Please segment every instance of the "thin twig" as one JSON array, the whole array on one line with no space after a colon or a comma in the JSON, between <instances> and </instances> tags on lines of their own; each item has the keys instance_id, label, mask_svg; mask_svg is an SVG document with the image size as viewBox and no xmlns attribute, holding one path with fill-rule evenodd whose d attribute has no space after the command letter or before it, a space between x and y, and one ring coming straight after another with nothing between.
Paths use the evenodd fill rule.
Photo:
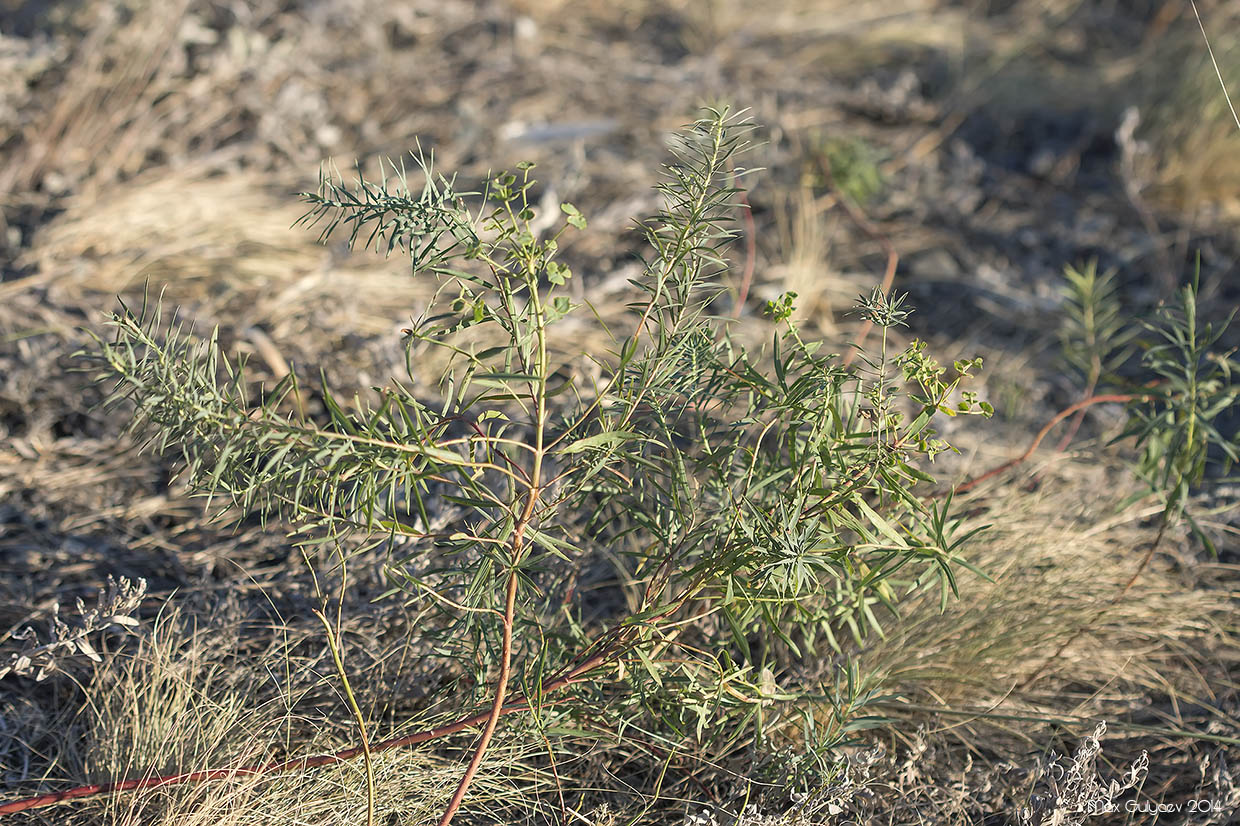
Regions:
<instances>
[{"instance_id":1,"label":"thin twig","mask_svg":"<svg viewBox=\"0 0 1240 826\"><path fill-rule=\"evenodd\" d=\"M988 471L979 476L955 486L952 490L953 494L963 493L1025 461L1032 456L1048 433L1059 423L1080 410L1098 403L1125 403L1149 398L1144 394L1104 394L1083 399L1060 412L1047 423L1039 432L1023 454Z\"/></svg>"},{"instance_id":2,"label":"thin twig","mask_svg":"<svg viewBox=\"0 0 1240 826\"><path fill-rule=\"evenodd\" d=\"M1062 438L1055 448L1056 452L1063 452L1069 446L1079 430L1086 414L1086 409L1082 408L1077 412ZM1090 378L1083 394L1083 398L1090 398L1096 390L1098 378L1098 372L1094 371Z\"/></svg>"},{"instance_id":3,"label":"thin twig","mask_svg":"<svg viewBox=\"0 0 1240 826\"><path fill-rule=\"evenodd\" d=\"M347 701L358 724L360 745L362 751L367 785L367 826L375 826L376 785L372 756L365 719L356 700L344 665L340 641L337 636L338 631L332 627L325 614L318 609L313 612L322 623L327 633L327 641L339 676L343 685Z\"/></svg>"},{"instance_id":4,"label":"thin twig","mask_svg":"<svg viewBox=\"0 0 1240 826\"><path fill-rule=\"evenodd\" d=\"M1112 402L1123 403L1148 399L1148 394L1104 394L1083 399L1060 412L1043 427L1023 454L990 470L983 474L952 489L953 494L967 491L981 483L1027 460L1037 449L1043 440L1055 426L1075 413L1095 404ZM1082 625L1049 657L1030 675L1014 689L1023 690L1033 683L1051 663L1058 659L1070 645L1078 639L1085 629L1094 625L1131 590L1152 559L1154 554L1164 538L1169 519L1168 512L1164 510L1156 536L1143 557L1137 569L1117 595L1088 622Z\"/></svg>"},{"instance_id":5,"label":"thin twig","mask_svg":"<svg viewBox=\"0 0 1240 826\"><path fill-rule=\"evenodd\" d=\"M1195 0L1190 0L1191 5L1206 44L1208 53L1217 76L1225 96L1234 120L1238 128L1240 128L1240 115L1238 115L1234 106L1209 40L1203 22L1196 4Z\"/></svg>"}]
</instances>

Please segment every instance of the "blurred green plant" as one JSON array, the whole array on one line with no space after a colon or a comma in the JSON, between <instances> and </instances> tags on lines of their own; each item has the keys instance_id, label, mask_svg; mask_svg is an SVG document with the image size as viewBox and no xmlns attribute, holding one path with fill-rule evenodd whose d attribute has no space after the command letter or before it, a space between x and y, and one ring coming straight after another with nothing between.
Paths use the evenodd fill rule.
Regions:
<instances>
[{"instance_id":1,"label":"blurred green plant","mask_svg":"<svg viewBox=\"0 0 1240 826\"><path fill-rule=\"evenodd\" d=\"M549 238L536 231L530 163L492 178L480 197L461 192L421 157L423 187L413 192L402 168L396 184L323 175L305 221L323 224L322 239L346 230L350 243L408 254L414 272L439 278L441 288L404 339L412 381L428 347L451 355L431 402L396 381L348 409L324 386L322 421L310 421L285 402L298 390L294 374L257 400L248 399L244 370L221 354L216 335L200 341L178 320L166 326L157 305L113 314L114 337L94 353L117 402L133 403L132 427L155 449L180 451L191 486L209 497L223 497L233 513L287 521L303 541L338 548L342 567L351 548L386 544L401 557L388 567L393 584L420 602L435 653L459 663L469 686L490 686L489 710L444 728L448 734L476 724L483 730L441 823L452 820L504 714L532 710L542 730L638 735L705 758L781 736L809 743L816 754L835 748L868 719L856 713L873 693L848 668L841 637L878 633L903 596L935 587L944 602L956 592L962 545L973 535L922 492L932 480L922 464L949 447L932 427L941 415L990 414L990 406L960 388L981 360L941 366L919 341L893 352L888 335L911 311L877 290L859 308L883 332L878 346L849 366L804 339L792 319L793 294L767 308L774 327L769 351L750 354L712 313L737 193L729 166L745 148L752 125L712 109L681 134L661 185L665 208L644 226L650 251L627 333L612 336L614 349L559 364L549 344L556 324L581 309L566 290L573 273L559 258L563 233L587 228L583 215L567 202ZM618 609L607 612L577 589L604 559L620 573ZM826 692L834 697L832 723L812 731L795 709ZM459 513L446 528L436 518L445 502ZM817 668L822 639L837 653ZM368 752L420 739L375 743Z\"/></svg>"},{"instance_id":2,"label":"blurred green plant","mask_svg":"<svg viewBox=\"0 0 1240 826\"><path fill-rule=\"evenodd\" d=\"M1062 339L1066 361L1078 367L1089 383L1086 397L1054 417L1038 435L1030 449L1017 462L1029 456L1051 427L1074 413L1083 414L1088 407L1099 402L1126 402L1127 424L1113 442L1132 439L1139 452L1133 469L1146 488L1121 503L1121 508L1149 495L1158 496L1162 505L1155 534L1135 570L1118 593L1016 687L1025 690L1088 628L1100 621L1110 608L1123 600L1149 564L1171 526L1184 519L1193 534L1213 556L1218 552L1189 507L1193 490L1204 481L1212 449L1218 453L1217 465L1225 475L1240 457L1240 428L1229 437L1216 426L1220 415L1233 410L1240 393L1231 376L1240 365L1230 357L1235 351L1218 352L1214 349L1235 316L1235 309L1220 323L1200 323L1197 302L1201 262L1191 282L1178 290L1173 305L1159 305L1152 320L1121 324L1119 302L1109 274L1098 278L1092 265L1080 270L1067 268L1066 313ZM1141 368L1155 379L1140 385L1114 374L1130 357L1129 343L1142 353ZM1128 393L1095 393L1096 386L1103 381L1126 386ZM996 473L991 471L963 488ZM1072 437L1071 430L1061 446Z\"/></svg>"},{"instance_id":3,"label":"blurred green plant","mask_svg":"<svg viewBox=\"0 0 1240 826\"><path fill-rule=\"evenodd\" d=\"M831 186L856 205L864 206L881 193L885 186L881 165L884 159L880 150L865 140L854 137L834 137L821 140L815 151L812 175L815 188Z\"/></svg>"},{"instance_id":4,"label":"blurred green plant","mask_svg":"<svg viewBox=\"0 0 1240 826\"><path fill-rule=\"evenodd\" d=\"M1137 499L1153 491L1164 500L1163 527L1183 517L1211 553L1215 548L1187 507L1191 489L1203 481L1211 451L1217 456L1224 475L1240 457L1240 432L1226 436L1215 424L1221 415L1233 409L1240 392L1231 375L1237 367L1232 351L1220 352L1216 348L1234 317L1236 310L1220 323L1201 323L1198 314L1199 268L1192 281L1178 290L1173 303L1160 305L1148 321L1127 318L1119 300L1114 271L1098 275L1094 261L1082 268L1065 268L1064 317L1060 332L1064 360L1084 380L1086 400L1101 387L1111 392L1124 389L1130 395L1127 424L1116 440L1133 439L1140 452L1134 469L1148 487ZM1130 363L1138 351L1141 355L1139 367Z\"/></svg>"},{"instance_id":5,"label":"blurred green plant","mask_svg":"<svg viewBox=\"0 0 1240 826\"><path fill-rule=\"evenodd\" d=\"M1198 279L1196 275L1192 283L1179 289L1176 304L1159 306L1152 320L1141 325L1152 337L1141 341L1143 367L1158 378L1147 392L1147 398L1130 407L1128 424L1121 437L1132 437L1141 451L1136 472L1164 501L1163 523L1184 517L1195 535L1214 554L1216 550L1188 507L1191 489L1203 481L1212 449L1217 451L1221 472L1225 474L1240 457L1240 429L1228 436L1216 426L1220 415L1234 411L1240 390L1232 375L1240 366L1231 356L1236 351L1220 352L1214 350L1236 314L1235 308L1222 323L1200 323L1197 304Z\"/></svg>"},{"instance_id":6,"label":"blurred green plant","mask_svg":"<svg viewBox=\"0 0 1240 826\"><path fill-rule=\"evenodd\" d=\"M1063 316L1060 333L1063 357L1068 367L1078 373L1084 383L1088 397L1103 379L1114 382L1117 369L1129 359L1134 350L1132 343L1139 331L1127 321L1118 294L1114 269L1098 274L1096 258L1078 268L1070 266L1064 268L1065 285L1061 288Z\"/></svg>"}]
</instances>

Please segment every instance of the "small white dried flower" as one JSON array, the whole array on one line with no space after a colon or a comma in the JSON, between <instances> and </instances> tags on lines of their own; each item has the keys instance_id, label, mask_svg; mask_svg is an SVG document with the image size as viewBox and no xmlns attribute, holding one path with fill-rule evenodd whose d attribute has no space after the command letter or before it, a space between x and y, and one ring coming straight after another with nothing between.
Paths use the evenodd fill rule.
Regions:
<instances>
[{"instance_id":1,"label":"small white dried flower","mask_svg":"<svg viewBox=\"0 0 1240 826\"><path fill-rule=\"evenodd\" d=\"M1019 811L1019 822L1024 826L1039 824L1046 826L1079 826L1092 816L1117 811L1116 799L1127 790L1137 787L1144 779L1148 769L1148 755L1144 752L1128 769L1121 780L1112 779L1109 783L1103 781L1097 771L1097 760L1102 750L1100 741L1106 730L1105 722L1100 722L1091 736L1087 737L1070 762L1064 763L1062 755L1052 754L1042 770L1051 787L1050 795L1034 795L1032 805Z\"/></svg>"},{"instance_id":2,"label":"small white dried flower","mask_svg":"<svg viewBox=\"0 0 1240 826\"><path fill-rule=\"evenodd\" d=\"M0 664L0 679L12 673L19 676L33 676L36 681L41 681L58 669L60 658L81 654L95 662L102 662L102 658L88 638L93 634L111 629L133 633L139 626L139 621L133 617L147 591L147 582L140 578L134 583L123 577L118 581L109 576L106 587L98 593L95 606L88 610L80 598L76 600L77 618L72 626L60 618L60 604L54 605L51 620L51 640L41 644L34 628L30 625L13 633L10 638L24 643L19 650L10 653L7 662Z\"/></svg>"}]
</instances>

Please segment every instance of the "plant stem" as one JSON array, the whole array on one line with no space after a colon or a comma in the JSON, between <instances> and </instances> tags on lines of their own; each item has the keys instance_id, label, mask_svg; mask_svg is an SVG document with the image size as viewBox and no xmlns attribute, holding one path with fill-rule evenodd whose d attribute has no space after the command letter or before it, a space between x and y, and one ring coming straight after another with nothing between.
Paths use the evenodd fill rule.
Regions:
<instances>
[{"instance_id":1,"label":"plant stem","mask_svg":"<svg viewBox=\"0 0 1240 826\"><path fill-rule=\"evenodd\" d=\"M546 404L547 375L549 371L545 314L537 281L538 274L531 260L526 267L526 283L532 304L537 346L536 380L533 391L536 414L532 472L524 506L513 533L511 567L507 578L504 611L502 622L501 660L492 707L470 762L439 822L439 826L449 826L480 766L502 714L511 670L512 639L519 579L518 572L524 549L523 533L533 516L540 493L543 460L545 452Z\"/></svg>"},{"instance_id":2,"label":"plant stem","mask_svg":"<svg viewBox=\"0 0 1240 826\"><path fill-rule=\"evenodd\" d=\"M360 744L364 761L364 767L367 785L367 826L374 826L375 816L376 791L374 769L368 735L364 717L357 702L344 666L340 642L336 636L337 632L331 625L323 611L316 610L314 613L326 628L328 645L333 657L334 663L343 686L348 704L358 723Z\"/></svg>"},{"instance_id":3,"label":"plant stem","mask_svg":"<svg viewBox=\"0 0 1240 826\"><path fill-rule=\"evenodd\" d=\"M439 826L448 826L457 812L470 785L483 759L503 711L511 665L511 647L518 579L517 571L514 566L508 578L503 629L501 663L492 708L486 719L483 731L468 767L439 822Z\"/></svg>"}]
</instances>

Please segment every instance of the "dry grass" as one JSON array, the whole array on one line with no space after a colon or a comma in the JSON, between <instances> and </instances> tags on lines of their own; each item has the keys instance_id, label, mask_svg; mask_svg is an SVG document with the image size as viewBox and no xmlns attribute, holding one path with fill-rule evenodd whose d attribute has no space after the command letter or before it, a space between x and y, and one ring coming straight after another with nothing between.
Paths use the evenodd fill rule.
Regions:
<instances>
[{"instance_id":1,"label":"dry grass","mask_svg":"<svg viewBox=\"0 0 1240 826\"><path fill-rule=\"evenodd\" d=\"M105 779L259 764L288 757L329 752L353 744L355 735L320 635L282 623L243 622L230 618L237 606L211 617L189 617L170 607L146 629L141 644L118 651L97 667L78 670L81 694L52 686L26 694L32 702L17 704L22 695L7 696L4 710L25 709L19 719L25 736L44 745L40 755L17 777L11 755L4 765L14 789L36 779ZM228 779L104 797L61 807L57 812L69 823L251 824L277 822L328 824L359 821L366 809L366 785L359 761L314 770L266 776L240 774ZM377 717L370 724L396 725L395 733L433 726L435 711L401 711L400 692L423 693L411 680L432 680L434 675L399 667L408 662L407 644L367 624L350 623L345 639L361 702ZM418 823L434 814L454 788L460 770L454 753L441 750L404 749L375 756L379 813ZM525 726L510 726L496 744L498 758L480 775L474 813L503 820L522 816L554 782L553 774L536 763L547 754L544 743Z\"/></svg>"},{"instance_id":2,"label":"dry grass","mask_svg":"<svg viewBox=\"0 0 1240 826\"><path fill-rule=\"evenodd\" d=\"M289 229L301 213L288 192L273 193L240 176L202 177L186 171L159 171L128 182L102 201L83 194L66 203L64 212L42 230L38 246L17 263L38 272L32 280L4 286L8 293L46 283L50 299L59 303L81 300L83 289L102 295L131 293L147 282L167 286L170 301L195 300L223 288L252 295L276 296L292 281L323 268L327 253L310 238Z\"/></svg>"},{"instance_id":3,"label":"dry grass","mask_svg":"<svg viewBox=\"0 0 1240 826\"><path fill-rule=\"evenodd\" d=\"M1166 208L1183 210L1210 205L1221 207L1232 219L1240 214L1240 203L1235 195L1240 184L1240 132L1219 79L1219 73L1234 99L1240 79L1240 36L1236 36L1240 16L1230 4L1199 3L1203 20L1218 67L1217 72L1191 9L1187 7L1169 25L1165 35L1152 39L1134 74L1133 104L1139 106L1143 124L1139 134L1146 142L1140 162L1149 178L1150 197Z\"/></svg>"},{"instance_id":4,"label":"dry grass","mask_svg":"<svg viewBox=\"0 0 1240 826\"><path fill-rule=\"evenodd\" d=\"M1069 684L1107 686L1116 691L1154 692L1208 700L1211 692L1231 688L1213 681L1233 667L1240 652L1235 637L1234 592L1227 587L1203 587L1199 579L1211 573L1190 568L1188 542L1182 538L1164 557L1164 564L1142 576L1121 602L1113 603L1134 571L1151 536L1149 524L1161 511L1149 497L1117 513L1118 492L1138 492L1121 468L1065 457L1034 470L1041 478L1036 492L1023 491L1025 476L959 504L964 511L976 506L983 512L972 518L992 526L976 545L972 560L995 581L988 582L972 577L962 587L970 596L940 614L936 595L913 607L888 638L863 652L863 662L898 685L915 687L938 702L955 703L968 694L970 703L1064 699L1054 687ZM1052 650L1083 631L1062 657L1051 663L1028 692L1009 693L1042 666ZM1105 692L1066 712L1090 715L1104 710L1089 703L1105 701Z\"/></svg>"},{"instance_id":5,"label":"dry grass","mask_svg":"<svg viewBox=\"0 0 1240 826\"><path fill-rule=\"evenodd\" d=\"M768 285L769 295L763 297L774 300L781 292L789 291L797 293L796 319L824 338L836 338L839 332L835 320L838 313L851 307L862 288L861 279L848 279L832 270L830 260L830 239L838 219L826 214L808 186L801 186L796 192L777 201L775 218L779 241L779 260L767 270L775 283Z\"/></svg>"}]
</instances>

